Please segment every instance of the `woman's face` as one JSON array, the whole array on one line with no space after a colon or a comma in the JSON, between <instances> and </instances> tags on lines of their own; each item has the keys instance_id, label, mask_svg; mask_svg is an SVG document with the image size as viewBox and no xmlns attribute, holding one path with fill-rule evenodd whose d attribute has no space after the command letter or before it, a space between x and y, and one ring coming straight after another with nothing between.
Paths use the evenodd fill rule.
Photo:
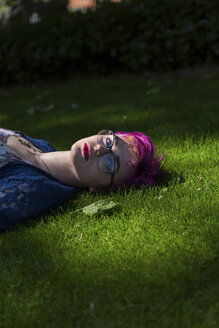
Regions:
<instances>
[{"instance_id":1,"label":"woman's face","mask_svg":"<svg viewBox=\"0 0 219 328\"><path fill-rule=\"evenodd\" d=\"M101 170L99 166L99 159L103 153L110 151L103 147L98 141L97 134L89 137L81 139L74 143L71 148L71 153L74 170L74 174L78 182L78 186L84 188L89 187L91 191L95 191L96 189L110 186L112 177L111 174L106 173ZM113 180L112 186L121 184L130 176L134 173L134 168L128 166L128 163L131 158L131 153L128 146L128 143L124 140L118 135L115 135L114 143L111 149L116 160L115 173Z\"/></svg>"}]
</instances>

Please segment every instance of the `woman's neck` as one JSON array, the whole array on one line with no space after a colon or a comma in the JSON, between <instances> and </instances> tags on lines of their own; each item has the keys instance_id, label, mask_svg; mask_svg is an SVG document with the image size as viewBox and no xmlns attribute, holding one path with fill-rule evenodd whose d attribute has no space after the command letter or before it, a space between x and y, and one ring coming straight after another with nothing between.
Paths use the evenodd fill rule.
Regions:
<instances>
[{"instance_id":1,"label":"woman's neck","mask_svg":"<svg viewBox=\"0 0 219 328\"><path fill-rule=\"evenodd\" d=\"M43 153L39 153L37 157L38 157L38 161L37 166L55 177L62 182L68 185L78 187L82 187L78 180L75 176L74 169L71 157L71 151L57 151L55 152Z\"/></svg>"},{"instance_id":2,"label":"woman's neck","mask_svg":"<svg viewBox=\"0 0 219 328\"><path fill-rule=\"evenodd\" d=\"M83 187L76 177L77 176L73 165L71 155L71 151L59 151L44 153L39 149L37 148L27 140L25 138L12 135L8 138L7 142L7 146L13 150L24 160L43 170L52 175L62 182L68 185L73 186L80 188Z\"/></svg>"}]
</instances>

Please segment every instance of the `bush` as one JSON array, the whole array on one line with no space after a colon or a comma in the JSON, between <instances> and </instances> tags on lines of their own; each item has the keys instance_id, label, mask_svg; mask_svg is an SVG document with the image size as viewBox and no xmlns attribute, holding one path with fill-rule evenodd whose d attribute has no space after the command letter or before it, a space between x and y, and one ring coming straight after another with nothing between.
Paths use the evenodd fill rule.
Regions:
<instances>
[{"instance_id":1,"label":"bush","mask_svg":"<svg viewBox=\"0 0 219 328\"><path fill-rule=\"evenodd\" d=\"M95 11L89 10L84 14L80 12L76 13L50 16L36 24L16 25L12 24L0 27L0 83L25 83L52 78L61 78L70 76L76 72L108 73L115 71L141 72L147 70L163 70L174 69L206 62L211 63L218 63L219 53L219 13L217 0L211 1L192 0L180 1L161 0L145 1L135 0L128 3L103 3Z\"/></svg>"}]
</instances>

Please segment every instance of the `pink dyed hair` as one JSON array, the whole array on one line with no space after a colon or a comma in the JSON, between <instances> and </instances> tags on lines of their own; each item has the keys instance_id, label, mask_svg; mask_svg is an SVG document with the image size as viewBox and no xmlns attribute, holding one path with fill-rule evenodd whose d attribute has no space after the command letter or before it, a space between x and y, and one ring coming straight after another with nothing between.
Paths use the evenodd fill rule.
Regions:
<instances>
[{"instance_id":1,"label":"pink dyed hair","mask_svg":"<svg viewBox=\"0 0 219 328\"><path fill-rule=\"evenodd\" d=\"M164 152L161 157L157 156L156 151L156 147L146 135L140 132L128 132L120 131L115 133L115 135L119 135L123 139L129 143L130 149L132 156L128 164L129 165L135 168L135 174L127 178L122 185L128 187L133 185L137 187L144 185L148 185L155 186L158 180L161 178L162 174L161 162L162 162L165 156ZM116 186L117 188L121 186Z\"/></svg>"}]
</instances>

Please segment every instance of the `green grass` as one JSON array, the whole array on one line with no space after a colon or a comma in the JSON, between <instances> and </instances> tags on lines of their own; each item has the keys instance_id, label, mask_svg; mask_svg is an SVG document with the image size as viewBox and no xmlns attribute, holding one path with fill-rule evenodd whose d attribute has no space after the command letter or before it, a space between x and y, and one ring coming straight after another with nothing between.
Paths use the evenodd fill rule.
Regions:
<instances>
[{"instance_id":1,"label":"green grass","mask_svg":"<svg viewBox=\"0 0 219 328\"><path fill-rule=\"evenodd\" d=\"M48 140L59 150L69 149L72 143L82 137L94 134L104 128L112 128L116 130L141 131L149 135L157 145L160 154L165 150L167 157L166 168L171 174L169 182L154 189L146 187L139 190L121 191L115 194L91 195L86 192L78 193L72 200L46 215L0 235L0 324L1 328L20 327L71 327L78 328L102 327L140 328L150 327L215 328L219 326L219 235L218 212L218 101L219 76L208 78L156 78L150 79L133 77L121 78L79 78L67 83L29 87L19 87L0 91L0 125L16 130L20 130L34 137ZM119 210L109 215L104 214L90 218L81 212L72 212L102 198L111 198L120 204ZM54 110L30 116L26 111L32 106L46 107L54 103ZM78 108L72 108L71 103L78 103Z\"/></svg>"}]
</instances>

